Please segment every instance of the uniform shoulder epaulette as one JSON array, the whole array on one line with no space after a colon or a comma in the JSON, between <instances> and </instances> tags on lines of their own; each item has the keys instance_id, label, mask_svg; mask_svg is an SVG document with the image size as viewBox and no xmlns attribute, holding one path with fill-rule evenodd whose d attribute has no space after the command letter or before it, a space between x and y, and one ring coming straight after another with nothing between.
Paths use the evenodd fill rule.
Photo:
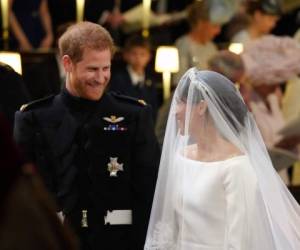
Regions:
<instances>
[{"instance_id":1,"label":"uniform shoulder epaulette","mask_svg":"<svg viewBox=\"0 0 300 250\"><path fill-rule=\"evenodd\" d=\"M50 96L45 97L31 102L23 105L21 106L20 111L24 112L25 111L31 110L32 108L39 107L39 106L47 103L51 101L54 97L54 95L50 95Z\"/></svg>"},{"instance_id":2,"label":"uniform shoulder epaulette","mask_svg":"<svg viewBox=\"0 0 300 250\"><path fill-rule=\"evenodd\" d=\"M120 93L111 92L112 95L118 99L126 101L130 103L137 104L142 106L146 106L147 104L143 99L139 99L125 95L119 94Z\"/></svg>"}]
</instances>

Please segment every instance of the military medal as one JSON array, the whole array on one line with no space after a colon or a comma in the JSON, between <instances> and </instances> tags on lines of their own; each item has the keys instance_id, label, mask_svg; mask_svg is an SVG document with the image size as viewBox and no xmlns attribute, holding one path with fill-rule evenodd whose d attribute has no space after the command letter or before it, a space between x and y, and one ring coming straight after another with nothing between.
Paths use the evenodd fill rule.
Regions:
<instances>
[{"instance_id":1,"label":"military medal","mask_svg":"<svg viewBox=\"0 0 300 250\"><path fill-rule=\"evenodd\" d=\"M116 157L110 157L110 161L107 165L108 167L107 169L110 173L110 177L117 177L117 175L118 171L124 171L123 166L123 162L122 164L118 163L118 158Z\"/></svg>"},{"instance_id":2,"label":"military medal","mask_svg":"<svg viewBox=\"0 0 300 250\"><path fill-rule=\"evenodd\" d=\"M114 115L109 116L111 117L103 117L103 121L104 120L110 123L107 127L104 127L104 130L107 131L125 131L128 129L125 127L123 127L118 124L116 124L124 120L124 117L118 117Z\"/></svg>"},{"instance_id":3,"label":"military medal","mask_svg":"<svg viewBox=\"0 0 300 250\"><path fill-rule=\"evenodd\" d=\"M110 124L108 127L104 127L104 130L107 131L125 131L128 129L124 127L120 127L119 125Z\"/></svg>"},{"instance_id":4,"label":"military medal","mask_svg":"<svg viewBox=\"0 0 300 250\"><path fill-rule=\"evenodd\" d=\"M81 223L81 227L87 228L88 227L87 214L87 210L82 210L82 216Z\"/></svg>"}]
</instances>

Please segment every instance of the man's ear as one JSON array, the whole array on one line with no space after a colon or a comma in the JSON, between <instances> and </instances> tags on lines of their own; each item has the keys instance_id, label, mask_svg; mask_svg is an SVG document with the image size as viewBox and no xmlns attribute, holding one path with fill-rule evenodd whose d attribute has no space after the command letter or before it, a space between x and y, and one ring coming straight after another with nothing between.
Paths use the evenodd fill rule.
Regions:
<instances>
[{"instance_id":1,"label":"man's ear","mask_svg":"<svg viewBox=\"0 0 300 250\"><path fill-rule=\"evenodd\" d=\"M71 72L73 67L73 63L71 59L68 55L64 55L62 58L62 63L66 73L67 73Z\"/></svg>"},{"instance_id":2,"label":"man's ear","mask_svg":"<svg viewBox=\"0 0 300 250\"><path fill-rule=\"evenodd\" d=\"M207 110L207 102L203 100L202 100L198 103L197 108L197 113L201 116L205 114Z\"/></svg>"}]
</instances>

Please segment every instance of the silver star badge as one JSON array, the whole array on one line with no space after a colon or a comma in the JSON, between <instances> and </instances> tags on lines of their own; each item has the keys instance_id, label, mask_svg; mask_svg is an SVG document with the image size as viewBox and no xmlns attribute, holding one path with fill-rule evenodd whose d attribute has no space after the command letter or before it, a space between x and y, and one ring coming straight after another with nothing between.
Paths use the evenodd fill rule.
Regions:
<instances>
[{"instance_id":1,"label":"silver star badge","mask_svg":"<svg viewBox=\"0 0 300 250\"><path fill-rule=\"evenodd\" d=\"M117 157L113 158L115 157L110 157L110 162L107 164L108 168L107 170L110 172L110 177L117 177L118 170L119 171L124 171L123 166L123 162L122 164L118 163L118 159Z\"/></svg>"}]
</instances>

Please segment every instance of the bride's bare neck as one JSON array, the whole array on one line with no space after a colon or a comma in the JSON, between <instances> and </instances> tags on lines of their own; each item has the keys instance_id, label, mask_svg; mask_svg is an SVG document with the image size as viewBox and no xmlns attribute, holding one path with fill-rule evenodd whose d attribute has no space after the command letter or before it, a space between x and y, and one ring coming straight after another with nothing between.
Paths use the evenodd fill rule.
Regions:
<instances>
[{"instance_id":1,"label":"bride's bare neck","mask_svg":"<svg viewBox=\"0 0 300 250\"><path fill-rule=\"evenodd\" d=\"M230 142L222 137L217 133L211 133L213 134L201 136L196 142L196 143L188 147L187 153L188 157L195 160L204 161L219 161L228 159L241 154L240 150L234 145Z\"/></svg>"}]
</instances>

